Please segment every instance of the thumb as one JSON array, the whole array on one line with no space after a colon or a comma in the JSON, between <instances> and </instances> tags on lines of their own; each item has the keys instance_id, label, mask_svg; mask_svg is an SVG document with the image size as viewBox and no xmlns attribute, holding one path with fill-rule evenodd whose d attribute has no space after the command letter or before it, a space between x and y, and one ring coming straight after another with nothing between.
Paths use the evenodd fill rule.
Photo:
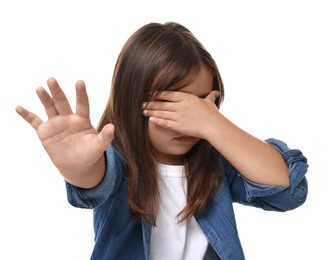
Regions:
<instances>
[{"instance_id":1,"label":"thumb","mask_svg":"<svg viewBox=\"0 0 333 260\"><path fill-rule=\"evenodd\" d=\"M99 138L102 144L105 148L110 144L114 137L115 128L113 124L108 124L104 126L99 134Z\"/></svg>"},{"instance_id":2,"label":"thumb","mask_svg":"<svg viewBox=\"0 0 333 260\"><path fill-rule=\"evenodd\" d=\"M212 91L207 95L205 99L210 101L214 103L215 103L216 99L219 95L219 91L215 90Z\"/></svg>"}]
</instances>

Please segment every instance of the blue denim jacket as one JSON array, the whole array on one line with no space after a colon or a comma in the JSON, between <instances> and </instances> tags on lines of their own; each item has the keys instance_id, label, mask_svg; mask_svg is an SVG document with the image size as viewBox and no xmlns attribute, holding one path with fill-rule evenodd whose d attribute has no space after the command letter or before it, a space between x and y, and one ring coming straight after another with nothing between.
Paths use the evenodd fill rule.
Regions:
<instances>
[{"instance_id":1,"label":"blue denim jacket","mask_svg":"<svg viewBox=\"0 0 333 260\"><path fill-rule=\"evenodd\" d=\"M260 185L247 180L226 160L219 154L220 161L225 167L226 180L220 184L216 193L207 203L205 214L196 213L195 218L208 238L209 242L221 259L228 260L240 260L245 259L237 230L232 203L235 202L260 208L265 210L284 211L291 210L303 204L307 195L307 181L305 175L308 167L307 160L299 150L291 150L284 142L274 139L265 140L281 153L289 167L290 187ZM110 145L105 152L106 162L106 171L104 179L97 187L89 190L82 189L66 183L68 201L76 207L93 209L95 238L95 244L91 259L96 260L124 259L129 260L136 259L140 260L149 258L151 226L144 221L136 223L131 218L131 210L127 201L127 183L124 178L125 164L119 153Z\"/></svg>"}]
</instances>

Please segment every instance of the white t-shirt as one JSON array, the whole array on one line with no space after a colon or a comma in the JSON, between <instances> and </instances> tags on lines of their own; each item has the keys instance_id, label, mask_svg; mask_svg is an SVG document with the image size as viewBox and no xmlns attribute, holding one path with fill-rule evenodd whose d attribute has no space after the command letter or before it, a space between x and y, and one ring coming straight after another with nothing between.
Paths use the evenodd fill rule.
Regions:
<instances>
[{"instance_id":1,"label":"white t-shirt","mask_svg":"<svg viewBox=\"0 0 333 260\"><path fill-rule=\"evenodd\" d=\"M158 171L160 174L160 186L159 188L161 199L160 207L158 212L157 221L157 226L152 229L150 255L150 259L155 260L190 260L203 259L208 245L208 241L202 230L196 221L194 217L180 223L178 223L177 215L185 206L187 202L186 195L187 191L186 178L184 174L184 166L179 166L158 164Z\"/></svg>"}]
</instances>

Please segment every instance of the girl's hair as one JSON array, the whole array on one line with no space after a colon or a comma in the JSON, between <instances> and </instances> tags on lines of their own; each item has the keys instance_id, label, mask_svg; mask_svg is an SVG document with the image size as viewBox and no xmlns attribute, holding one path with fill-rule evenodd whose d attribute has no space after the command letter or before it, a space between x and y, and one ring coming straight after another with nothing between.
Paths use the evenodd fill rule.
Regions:
<instances>
[{"instance_id":1,"label":"girl's hair","mask_svg":"<svg viewBox=\"0 0 333 260\"><path fill-rule=\"evenodd\" d=\"M127 40L120 53L116 63L112 81L111 93L98 127L99 132L108 123L112 122L116 126L115 136L111 144L122 154L126 164L125 178L128 183L128 202L136 217L147 220L150 224L155 225L159 203L158 176L152 148L149 141L148 130L148 118L143 115L142 104L152 99L154 92L168 89L185 78L193 70L199 70L201 65L205 65L211 70L213 77L213 89L218 90L220 94L216 101L218 108L224 96L224 87L216 64L211 56L189 30L181 25L173 22L169 22L164 24L154 23L147 24L139 29ZM214 193L218 185L224 178L223 172L219 169L214 150L206 140L200 140L184 157L185 172L187 177L187 205L179 214L181 222L198 211L203 212L208 198Z\"/></svg>"}]
</instances>

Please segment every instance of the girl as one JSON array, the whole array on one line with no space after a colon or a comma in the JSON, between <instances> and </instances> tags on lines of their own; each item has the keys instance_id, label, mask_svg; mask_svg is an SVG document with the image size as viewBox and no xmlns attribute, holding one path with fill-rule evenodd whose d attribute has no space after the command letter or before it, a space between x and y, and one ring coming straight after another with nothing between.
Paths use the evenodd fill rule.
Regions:
<instances>
[{"instance_id":1,"label":"girl","mask_svg":"<svg viewBox=\"0 0 333 260\"><path fill-rule=\"evenodd\" d=\"M293 209L303 204L307 195L307 160L299 150L292 150L284 143L276 139L261 141L236 126L218 111L224 96L224 87L216 64L211 56L189 30L179 24L170 22L165 24L150 23L142 27L129 38L118 57L114 72L110 97L97 129L92 126L89 117L89 105L84 83L80 80L76 84L77 112L73 112L65 95L54 78L47 81L51 96L41 87L36 90L48 116L48 121L44 122L36 115L19 106L15 109L36 131L47 153L66 181L68 200L75 207L94 209L95 246L90 259L244 259L243 251L238 237L232 203L237 202L266 210L285 211Z\"/></svg>"}]
</instances>

